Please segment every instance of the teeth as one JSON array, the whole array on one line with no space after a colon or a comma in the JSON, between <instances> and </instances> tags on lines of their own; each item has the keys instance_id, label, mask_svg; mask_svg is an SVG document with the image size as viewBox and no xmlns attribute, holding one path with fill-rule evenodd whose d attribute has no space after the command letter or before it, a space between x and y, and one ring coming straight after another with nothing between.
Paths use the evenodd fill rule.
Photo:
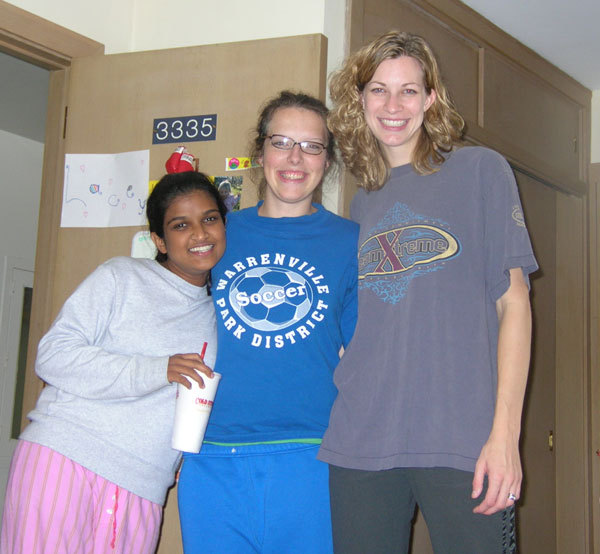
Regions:
<instances>
[{"instance_id":1,"label":"teeth","mask_svg":"<svg viewBox=\"0 0 600 554\"><path fill-rule=\"evenodd\" d=\"M409 120L397 120L381 119L381 121L385 126L392 127L399 127L404 126L407 122Z\"/></svg>"},{"instance_id":2,"label":"teeth","mask_svg":"<svg viewBox=\"0 0 600 554\"><path fill-rule=\"evenodd\" d=\"M303 178L304 174L300 172L282 172L281 175L284 179L293 180L299 180Z\"/></svg>"},{"instance_id":3,"label":"teeth","mask_svg":"<svg viewBox=\"0 0 600 554\"><path fill-rule=\"evenodd\" d=\"M190 249L191 252L197 252L204 253L210 251L213 247L213 245L202 245L204 246L199 246L191 248Z\"/></svg>"}]
</instances>

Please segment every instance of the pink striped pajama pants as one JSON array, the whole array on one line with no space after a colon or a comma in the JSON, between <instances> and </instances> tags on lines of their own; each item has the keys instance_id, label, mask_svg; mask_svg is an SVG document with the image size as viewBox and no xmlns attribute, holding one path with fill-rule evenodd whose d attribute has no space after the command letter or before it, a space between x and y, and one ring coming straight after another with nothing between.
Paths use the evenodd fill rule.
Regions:
<instances>
[{"instance_id":1,"label":"pink striped pajama pants","mask_svg":"<svg viewBox=\"0 0 600 554\"><path fill-rule=\"evenodd\" d=\"M116 553L149 554L155 551L158 539L162 514L162 507L117 486L69 459L44 446L20 440L13 456L7 487L0 541L0 554L91 554Z\"/></svg>"}]
</instances>

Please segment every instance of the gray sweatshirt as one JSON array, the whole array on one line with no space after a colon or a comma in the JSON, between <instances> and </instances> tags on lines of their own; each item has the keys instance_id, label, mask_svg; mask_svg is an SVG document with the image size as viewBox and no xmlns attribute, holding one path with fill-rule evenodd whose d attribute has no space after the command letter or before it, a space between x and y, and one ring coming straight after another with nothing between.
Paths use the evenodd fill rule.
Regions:
<instances>
[{"instance_id":1,"label":"gray sweatshirt","mask_svg":"<svg viewBox=\"0 0 600 554\"><path fill-rule=\"evenodd\" d=\"M215 315L212 300L204 287L197 287L188 283L153 260L118 257L107 261L86 278L66 302L54 323L39 344L35 371L46 383L35 408L28 416L31 422L19 438L49 447L117 485L157 504L164 504L167 489L173 482L180 454L169 446L174 415L176 386L167 382L168 356L180 353L201 352L204 341L209 342L204 362L213 368L216 352Z\"/></svg>"}]
</instances>

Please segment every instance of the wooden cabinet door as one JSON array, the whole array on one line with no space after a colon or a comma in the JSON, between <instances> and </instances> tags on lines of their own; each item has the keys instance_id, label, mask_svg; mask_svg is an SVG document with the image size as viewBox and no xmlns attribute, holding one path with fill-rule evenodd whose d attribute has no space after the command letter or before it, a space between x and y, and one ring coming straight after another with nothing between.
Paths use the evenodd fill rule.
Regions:
<instances>
[{"instance_id":1,"label":"wooden cabinet door","mask_svg":"<svg viewBox=\"0 0 600 554\"><path fill-rule=\"evenodd\" d=\"M556 298L557 276L557 199L562 193L519 171L515 170L528 230L540 269L530 277L533 326L532 355L523 418L521 441L522 462L524 470L523 488L517 516L519 550L524 553L547 552L556 552L556 459L554 447L556 436L556 342L557 306Z\"/></svg>"}]
</instances>

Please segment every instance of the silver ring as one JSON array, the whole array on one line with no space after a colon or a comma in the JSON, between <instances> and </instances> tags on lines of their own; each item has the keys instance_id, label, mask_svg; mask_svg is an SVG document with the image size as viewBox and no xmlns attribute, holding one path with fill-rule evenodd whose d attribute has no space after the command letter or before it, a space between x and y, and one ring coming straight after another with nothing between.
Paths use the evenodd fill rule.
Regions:
<instances>
[{"instance_id":1,"label":"silver ring","mask_svg":"<svg viewBox=\"0 0 600 554\"><path fill-rule=\"evenodd\" d=\"M511 501L516 501L517 499L517 498L511 491L508 495L508 499Z\"/></svg>"}]
</instances>

